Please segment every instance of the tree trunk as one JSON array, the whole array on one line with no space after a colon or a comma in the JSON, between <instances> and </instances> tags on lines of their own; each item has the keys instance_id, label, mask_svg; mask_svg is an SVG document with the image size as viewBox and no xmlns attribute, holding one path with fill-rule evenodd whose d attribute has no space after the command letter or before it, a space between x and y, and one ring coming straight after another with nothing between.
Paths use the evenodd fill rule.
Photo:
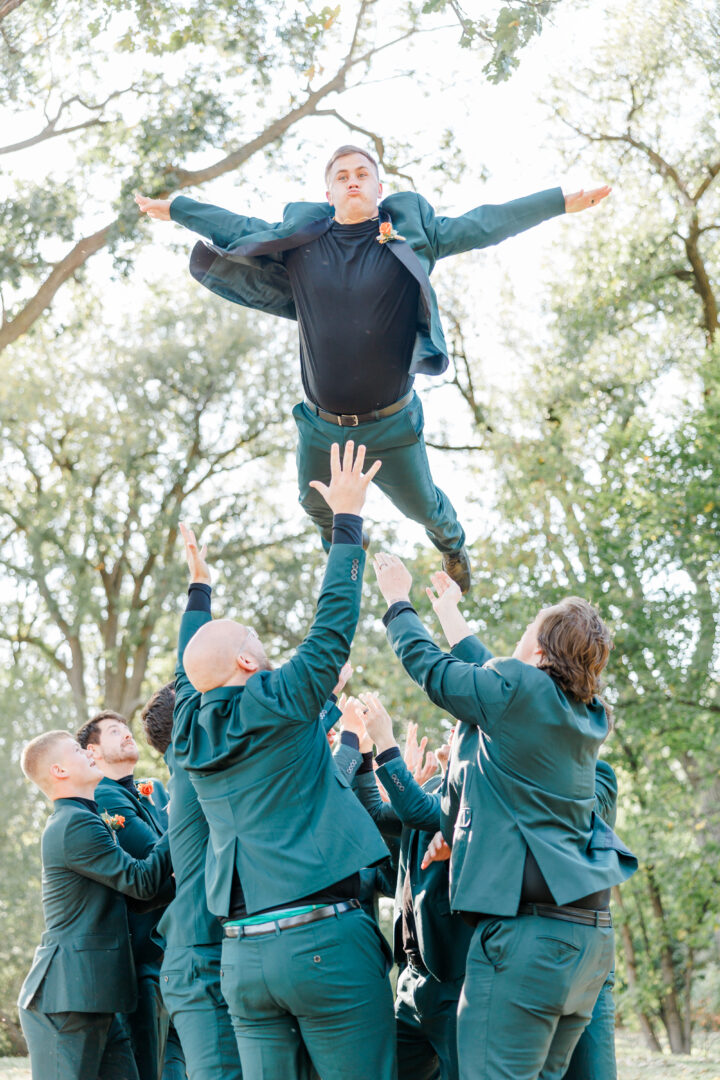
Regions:
<instances>
[{"instance_id":1,"label":"tree trunk","mask_svg":"<svg viewBox=\"0 0 720 1080\"><path fill-rule=\"evenodd\" d=\"M620 934L623 944L623 951L626 968L627 983L631 991L635 989L638 983L636 954L627 919L620 926ZM637 1007L637 1015L639 1019L641 1029L647 1048L653 1053L662 1053L662 1048L654 1028L653 1021L649 1014ZM618 907L624 911L624 907L619 888L615 887L613 891L615 901Z\"/></svg>"},{"instance_id":2,"label":"tree trunk","mask_svg":"<svg viewBox=\"0 0 720 1080\"><path fill-rule=\"evenodd\" d=\"M686 1040L686 1028L690 1022L683 1018L683 1012L678 993L675 966L672 953L671 941L660 893L652 868L645 869L652 909L657 922L661 941L660 960L661 977L666 991L662 1001L662 1014L672 1054L689 1054L689 1047Z\"/></svg>"}]
</instances>

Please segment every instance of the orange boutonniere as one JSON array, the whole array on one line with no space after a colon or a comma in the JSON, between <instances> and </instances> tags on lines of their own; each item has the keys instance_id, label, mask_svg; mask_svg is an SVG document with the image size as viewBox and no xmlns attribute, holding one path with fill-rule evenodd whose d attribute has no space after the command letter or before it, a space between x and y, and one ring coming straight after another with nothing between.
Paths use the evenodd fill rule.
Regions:
<instances>
[{"instance_id":1,"label":"orange boutonniere","mask_svg":"<svg viewBox=\"0 0 720 1080\"><path fill-rule=\"evenodd\" d=\"M154 788L154 784L152 780L140 781L136 783L136 788L139 794L149 798L152 803L152 795Z\"/></svg>"},{"instance_id":2,"label":"orange boutonniere","mask_svg":"<svg viewBox=\"0 0 720 1080\"><path fill-rule=\"evenodd\" d=\"M125 828L125 817L119 814L111 815L106 810L100 817L111 830L116 831L121 828Z\"/></svg>"},{"instance_id":3,"label":"orange boutonniere","mask_svg":"<svg viewBox=\"0 0 720 1080\"><path fill-rule=\"evenodd\" d=\"M397 233L393 228L391 222L386 221L379 224L379 236L376 238L379 243L384 244L392 240L405 240L405 237Z\"/></svg>"}]
</instances>

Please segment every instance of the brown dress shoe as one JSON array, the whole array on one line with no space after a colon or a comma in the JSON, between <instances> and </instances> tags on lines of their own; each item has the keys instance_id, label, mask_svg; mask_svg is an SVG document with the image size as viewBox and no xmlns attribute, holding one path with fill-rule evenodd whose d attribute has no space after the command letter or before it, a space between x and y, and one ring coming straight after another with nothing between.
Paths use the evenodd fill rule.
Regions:
<instances>
[{"instance_id":1,"label":"brown dress shoe","mask_svg":"<svg viewBox=\"0 0 720 1080\"><path fill-rule=\"evenodd\" d=\"M442 563L443 569L459 586L463 595L469 591L471 584L471 569L469 557L466 549L464 546L456 552L447 553L443 554Z\"/></svg>"}]
</instances>

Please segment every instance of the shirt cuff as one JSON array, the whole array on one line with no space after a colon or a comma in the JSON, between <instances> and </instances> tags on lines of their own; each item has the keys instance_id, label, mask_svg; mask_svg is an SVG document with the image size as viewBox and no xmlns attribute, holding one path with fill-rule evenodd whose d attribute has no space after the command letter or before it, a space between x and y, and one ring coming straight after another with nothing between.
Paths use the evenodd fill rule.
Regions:
<instances>
[{"instance_id":1,"label":"shirt cuff","mask_svg":"<svg viewBox=\"0 0 720 1080\"><path fill-rule=\"evenodd\" d=\"M340 740L341 744L346 745L357 751L359 748L359 738L357 734L347 730L343 730L341 733Z\"/></svg>"},{"instance_id":2,"label":"shirt cuff","mask_svg":"<svg viewBox=\"0 0 720 1080\"><path fill-rule=\"evenodd\" d=\"M374 771L373 764L373 753L371 751L362 755L362 762L357 771L358 774L367 773L371 773Z\"/></svg>"},{"instance_id":3,"label":"shirt cuff","mask_svg":"<svg viewBox=\"0 0 720 1080\"><path fill-rule=\"evenodd\" d=\"M362 545L362 517L354 514L342 513L334 514L333 521L332 544L349 544Z\"/></svg>"},{"instance_id":4,"label":"shirt cuff","mask_svg":"<svg viewBox=\"0 0 720 1080\"><path fill-rule=\"evenodd\" d=\"M383 751L376 756L376 762L379 767L402 756L400 751L399 746L395 745Z\"/></svg>"},{"instance_id":5,"label":"shirt cuff","mask_svg":"<svg viewBox=\"0 0 720 1080\"><path fill-rule=\"evenodd\" d=\"M188 589L188 598L186 611L200 611L211 612L211 598L212 590L209 584L199 583L191 583Z\"/></svg>"},{"instance_id":6,"label":"shirt cuff","mask_svg":"<svg viewBox=\"0 0 720 1080\"><path fill-rule=\"evenodd\" d=\"M408 610L416 614L417 613L413 606L409 601L402 600L396 602L389 607L382 619L384 626L387 628L393 619L402 612Z\"/></svg>"}]
</instances>

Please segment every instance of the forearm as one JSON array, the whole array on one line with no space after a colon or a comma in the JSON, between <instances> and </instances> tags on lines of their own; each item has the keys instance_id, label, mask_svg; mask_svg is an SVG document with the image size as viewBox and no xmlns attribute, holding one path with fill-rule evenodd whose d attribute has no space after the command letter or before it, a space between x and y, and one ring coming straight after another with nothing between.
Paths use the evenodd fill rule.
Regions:
<instances>
[{"instance_id":1,"label":"forearm","mask_svg":"<svg viewBox=\"0 0 720 1080\"><path fill-rule=\"evenodd\" d=\"M434 216L435 251L439 258L469 250L492 246L535 226L548 219L565 213L565 201L562 189L558 187L500 204L482 205L458 217Z\"/></svg>"},{"instance_id":2,"label":"forearm","mask_svg":"<svg viewBox=\"0 0 720 1080\"><path fill-rule=\"evenodd\" d=\"M402 758L399 747L395 746L379 754L376 759L378 767L378 777L386 790L393 809L403 824L409 827L435 833L440 827L440 795L427 792L418 785Z\"/></svg>"},{"instance_id":3,"label":"forearm","mask_svg":"<svg viewBox=\"0 0 720 1080\"><path fill-rule=\"evenodd\" d=\"M402 823L394 809L383 801L377 786L374 772L358 774L355 791L358 798L375 823L380 832L385 836L400 836L402 829Z\"/></svg>"}]
</instances>

